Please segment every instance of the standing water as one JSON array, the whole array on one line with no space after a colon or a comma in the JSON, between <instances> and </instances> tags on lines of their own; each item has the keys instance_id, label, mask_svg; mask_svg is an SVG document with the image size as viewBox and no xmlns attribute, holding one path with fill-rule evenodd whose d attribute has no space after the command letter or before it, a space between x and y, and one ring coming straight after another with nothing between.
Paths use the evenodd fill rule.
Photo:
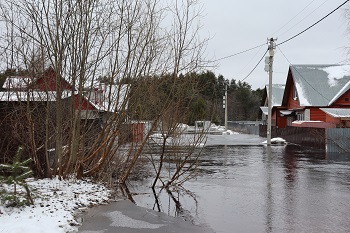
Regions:
<instances>
[{"instance_id":1,"label":"standing water","mask_svg":"<svg viewBox=\"0 0 350 233\"><path fill-rule=\"evenodd\" d=\"M331 157L319 152L293 145L280 146L244 145L212 145L204 147L200 157L201 161L198 176L193 180L186 182L183 187L175 189L170 193L163 191L152 192L152 190L142 188L151 184L150 180L139 181L130 187L131 192L135 194L133 198L137 205L164 212L173 216L181 216L195 224L208 226L218 233L239 232L350 232L350 168L349 155L344 157L336 156Z\"/></svg>"}]
</instances>

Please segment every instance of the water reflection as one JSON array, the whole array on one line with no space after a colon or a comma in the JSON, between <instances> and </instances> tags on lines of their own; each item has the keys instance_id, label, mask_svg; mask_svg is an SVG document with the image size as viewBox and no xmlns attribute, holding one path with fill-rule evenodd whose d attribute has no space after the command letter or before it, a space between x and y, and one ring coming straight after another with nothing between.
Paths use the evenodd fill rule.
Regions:
<instances>
[{"instance_id":1,"label":"water reflection","mask_svg":"<svg viewBox=\"0 0 350 233\"><path fill-rule=\"evenodd\" d=\"M204 148L201 157L200 173L196 180L188 181L184 186L169 191L145 189L143 187L150 186L151 181L139 181L132 191L134 201L139 205L167 213L173 216L180 216L197 224L208 224L217 232L349 232L348 222L350 221L350 168L349 155L338 156L328 155L322 152L291 145L287 146L210 146Z\"/></svg>"}]
</instances>

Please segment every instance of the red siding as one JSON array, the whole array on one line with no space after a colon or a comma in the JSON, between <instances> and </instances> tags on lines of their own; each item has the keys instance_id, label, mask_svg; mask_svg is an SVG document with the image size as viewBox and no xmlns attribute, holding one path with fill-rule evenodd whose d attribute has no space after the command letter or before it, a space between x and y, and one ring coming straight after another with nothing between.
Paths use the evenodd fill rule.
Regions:
<instances>
[{"instance_id":1,"label":"red siding","mask_svg":"<svg viewBox=\"0 0 350 233\"><path fill-rule=\"evenodd\" d=\"M144 123L134 123L133 125L132 123L133 137L133 142L142 142L144 138L144 127L145 129Z\"/></svg>"},{"instance_id":2,"label":"red siding","mask_svg":"<svg viewBox=\"0 0 350 233\"><path fill-rule=\"evenodd\" d=\"M293 109L300 108L299 100L298 99L296 100L293 99L293 94L294 82L291 87L292 88L289 88L288 98L288 102L287 107L289 109Z\"/></svg>"},{"instance_id":3,"label":"red siding","mask_svg":"<svg viewBox=\"0 0 350 233\"><path fill-rule=\"evenodd\" d=\"M278 114L277 117L276 122L276 126L279 128L285 128L287 125L287 117L283 116L283 117Z\"/></svg>"},{"instance_id":4,"label":"red siding","mask_svg":"<svg viewBox=\"0 0 350 233\"><path fill-rule=\"evenodd\" d=\"M80 106L81 106L81 110L96 110L96 108L92 105L84 98L82 98ZM79 109L78 98L78 97L76 94L74 97L74 103L75 109Z\"/></svg>"},{"instance_id":5,"label":"red siding","mask_svg":"<svg viewBox=\"0 0 350 233\"><path fill-rule=\"evenodd\" d=\"M310 120L313 121L322 121L326 122L326 113L321 110L318 108L310 108Z\"/></svg>"},{"instance_id":6,"label":"red siding","mask_svg":"<svg viewBox=\"0 0 350 233\"><path fill-rule=\"evenodd\" d=\"M34 88L43 91L56 91L56 74L54 70L52 69L48 69L43 75L43 77L41 77L35 81ZM70 84L65 80L61 77L59 77L61 80L61 90L72 90L72 88Z\"/></svg>"},{"instance_id":7,"label":"red siding","mask_svg":"<svg viewBox=\"0 0 350 233\"><path fill-rule=\"evenodd\" d=\"M350 91L347 91L347 92L335 101L331 106L338 106L336 105L343 106L349 106L350 108Z\"/></svg>"},{"instance_id":8,"label":"red siding","mask_svg":"<svg viewBox=\"0 0 350 233\"><path fill-rule=\"evenodd\" d=\"M326 115L326 122L333 123L337 125L341 123L341 120L338 118L334 118L331 116L327 114Z\"/></svg>"},{"instance_id":9,"label":"red siding","mask_svg":"<svg viewBox=\"0 0 350 233\"><path fill-rule=\"evenodd\" d=\"M310 115L311 120L316 121L323 121L328 123L339 124L341 122L339 118L334 118L324 112L318 108L313 108L311 109L310 110Z\"/></svg>"}]
</instances>

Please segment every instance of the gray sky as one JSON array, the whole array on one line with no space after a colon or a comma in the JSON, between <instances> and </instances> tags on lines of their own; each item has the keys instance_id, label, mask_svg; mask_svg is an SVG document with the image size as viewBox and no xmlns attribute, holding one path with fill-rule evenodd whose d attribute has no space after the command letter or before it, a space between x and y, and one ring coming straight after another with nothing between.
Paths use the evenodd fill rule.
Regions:
<instances>
[{"instance_id":1,"label":"gray sky","mask_svg":"<svg viewBox=\"0 0 350 233\"><path fill-rule=\"evenodd\" d=\"M277 38L277 44L295 35L313 24L344 2L346 0L264 0L237 1L229 0L200 0L203 7L202 31L203 35L211 37L207 50L207 56L218 59L266 43L268 38L272 37ZM280 46L281 51L277 47L274 62L273 83L285 83L287 75L289 64L324 64L347 63L349 58L347 47L350 40L350 29L347 33L347 26L350 21L346 19L345 10L350 8L350 3L346 5L312 28L294 39ZM243 54L219 61L217 67L214 71L216 75L222 74L226 79L243 80L258 62L267 49L267 45ZM268 83L268 74L264 70L264 59L255 70L245 81L251 85L253 89L262 88ZM286 59L281 52L282 51L286 57Z\"/></svg>"}]
</instances>

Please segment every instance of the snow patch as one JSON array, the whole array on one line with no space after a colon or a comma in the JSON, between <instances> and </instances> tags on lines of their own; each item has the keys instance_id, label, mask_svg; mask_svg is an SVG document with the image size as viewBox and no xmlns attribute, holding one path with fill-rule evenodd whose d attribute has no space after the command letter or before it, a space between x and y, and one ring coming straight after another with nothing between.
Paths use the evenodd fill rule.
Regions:
<instances>
[{"instance_id":1,"label":"snow patch","mask_svg":"<svg viewBox=\"0 0 350 233\"><path fill-rule=\"evenodd\" d=\"M300 106L309 106L311 105L309 101L307 99L304 93L304 91L302 87L299 83L295 81L295 83L294 83L298 93L298 95Z\"/></svg>"},{"instance_id":2,"label":"snow patch","mask_svg":"<svg viewBox=\"0 0 350 233\"><path fill-rule=\"evenodd\" d=\"M324 68L320 69L326 72L327 74L328 72L328 82L331 87L337 85L337 80L344 77L349 75L349 70L345 69L344 66L331 66L329 67Z\"/></svg>"},{"instance_id":3,"label":"snow patch","mask_svg":"<svg viewBox=\"0 0 350 233\"><path fill-rule=\"evenodd\" d=\"M271 139L271 144L286 144L286 140L282 138L278 137L274 138ZM263 142L261 143L263 144L267 144L267 140Z\"/></svg>"},{"instance_id":4,"label":"snow patch","mask_svg":"<svg viewBox=\"0 0 350 233\"><path fill-rule=\"evenodd\" d=\"M0 232L13 233L44 233L48 232L53 233L77 232L77 227L79 224L75 219L75 215L76 211L81 210L94 205L105 203L109 200L110 191L100 184L94 184L90 181L86 181L73 179L67 180L61 180L56 178L52 179L44 179L40 180L30 179L26 179L34 197L34 205L17 208L6 208L0 204ZM1 183L0 188L9 189L7 185Z\"/></svg>"}]
</instances>

